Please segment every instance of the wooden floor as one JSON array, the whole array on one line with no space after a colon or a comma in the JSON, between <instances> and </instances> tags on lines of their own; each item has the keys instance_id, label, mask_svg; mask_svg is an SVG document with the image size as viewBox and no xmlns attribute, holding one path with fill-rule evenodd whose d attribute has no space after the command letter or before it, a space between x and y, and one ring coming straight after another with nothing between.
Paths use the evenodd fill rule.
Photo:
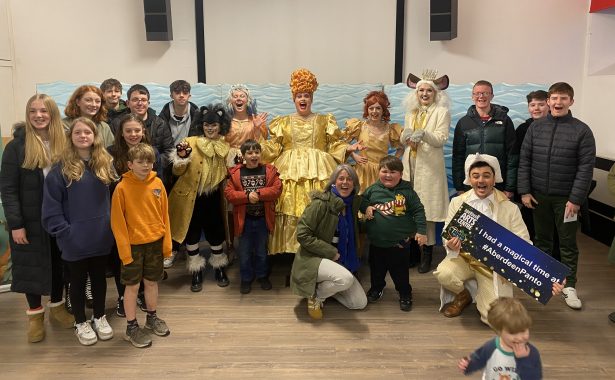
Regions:
<instances>
[{"instance_id":1,"label":"wooden floor","mask_svg":"<svg viewBox=\"0 0 615 380\"><path fill-rule=\"evenodd\" d=\"M26 342L25 296L8 292L0 295L0 379L94 379L98 378L157 379L215 378L224 379L452 379L463 377L456 370L457 359L467 354L493 336L493 332L480 322L475 307L468 308L459 318L449 319L438 313L439 288L432 274L419 274L411 268L411 281L414 288L414 307L410 313L401 312L390 281L382 300L361 311L348 311L334 301L326 301L324 320L315 322L307 316L305 302L292 294L284 283L291 264L288 259L277 259L272 273L273 291L262 291L258 286L248 295L239 294L238 262L228 269L231 285L226 288L218 288L213 281L213 273L208 269L203 293L189 292L189 278L181 262L169 271L169 279L161 283L158 313L169 325L172 334L166 338L155 337L152 348L136 349L122 339L126 321L114 314L116 294L115 287L110 279L107 300L109 320L117 335L112 339L89 347L81 346L71 330L62 330L47 323L47 337L42 343L32 344ZM516 294L529 309L534 320L531 340L541 351L545 379L615 379L615 325L608 322L607 315L615 309L615 266L608 266L605 246L580 234L581 252L578 292L584 303L583 311L573 311L566 306L561 298L555 298L545 307L522 294ZM368 274L364 273L364 287L368 285ZM138 318L142 323L145 315L139 311Z\"/></svg>"}]
</instances>

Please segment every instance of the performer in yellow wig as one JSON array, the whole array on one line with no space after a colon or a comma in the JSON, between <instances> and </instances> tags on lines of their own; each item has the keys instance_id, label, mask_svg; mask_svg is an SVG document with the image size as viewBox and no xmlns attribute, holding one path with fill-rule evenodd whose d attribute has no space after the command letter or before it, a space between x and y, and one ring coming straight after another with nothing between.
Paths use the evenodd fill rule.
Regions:
<instances>
[{"instance_id":1,"label":"performer in yellow wig","mask_svg":"<svg viewBox=\"0 0 615 380\"><path fill-rule=\"evenodd\" d=\"M290 85L296 112L290 115L275 117L270 124L270 133L271 139L263 143L262 157L264 162L271 163L278 169L283 185L282 193L276 205L276 224L274 232L269 241L269 254L289 252L296 253L299 247L296 237L297 222L309 201L309 193L313 190L323 190L331 174L338 164L344 162L349 151L363 150L360 142L350 145L340 140L341 132L333 115L314 114L311 109L314 91L319 87L315 75L306 69L298 69L292 73Z\"/></svg>"}]
</instances>

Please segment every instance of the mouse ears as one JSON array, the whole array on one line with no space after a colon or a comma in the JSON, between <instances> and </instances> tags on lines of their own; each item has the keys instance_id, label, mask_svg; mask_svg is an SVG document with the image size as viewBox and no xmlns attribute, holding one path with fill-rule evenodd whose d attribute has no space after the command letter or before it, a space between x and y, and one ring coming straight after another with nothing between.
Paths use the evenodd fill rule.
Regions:
<instances>
[{"instance_id":1,"label":"mouse ears","mask_svg":"<svg viewBox=\"0 0 615 380\"><path fill-rule=\"evenodd\" d=\"M449 87L449 78L446 74L436 79L437 71L433 70L427 70L423 72L422 78L410 73L407 78L406 83L409 88L415 89L420 81L428 81L433 82L434 86L439 90L444 90Z\"/></svg>"}]
</instances>

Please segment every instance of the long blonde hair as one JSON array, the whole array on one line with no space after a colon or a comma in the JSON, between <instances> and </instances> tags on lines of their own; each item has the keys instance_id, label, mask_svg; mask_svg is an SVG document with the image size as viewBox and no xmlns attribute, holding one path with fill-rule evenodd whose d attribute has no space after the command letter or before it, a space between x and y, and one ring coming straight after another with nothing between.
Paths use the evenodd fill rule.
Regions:
<instances>
[{"instance_id":1,"label":"long blonde hair","mask_svg":"<svg viewBox=\"0 0 615 380\"><path fill-rule=\"evenodd\" d=\"M91 155L88 164L95 176L105 184L109 184L117 180L117 176L113 168L111 156L104 147L102 139L93 121L86 117L80 117L72 121L66 135L67 143L60 160L62 167L62 173L68 182L67 187L71 185L72 181L79 181L83 175L85 168L84 162L79 155L72 142L72 133L77 123L82 123L89 127L92 131L94 135L94 142L91 148Z\"/></svg>"},{"instance_id":2,"label":"long blonde hair","mask_svg":"<svg viewBox=\"0 0 615 380\"><path fill-rule=\"evenodd\" d=\"M22 168L31 170L38 169L43 169L49 166L58 160L64 149L66 141L65 135L60 113L56 103L51 97L45 94L35 94L27 102L25 113L25 156ZM29 113L33 102L41 99L50 116L50 121L48 126L49 144L49 151L41 137L31 122Z\"/></svg>"}]
</instances>

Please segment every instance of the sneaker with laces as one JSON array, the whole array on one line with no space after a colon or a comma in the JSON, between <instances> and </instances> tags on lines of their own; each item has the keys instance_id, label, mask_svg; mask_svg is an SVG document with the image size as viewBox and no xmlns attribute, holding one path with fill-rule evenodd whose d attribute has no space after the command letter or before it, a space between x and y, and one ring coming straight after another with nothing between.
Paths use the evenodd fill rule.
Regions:
<instances>
[{"instance_id":1,"label":"sneaker with laces","mask_svg":"<svg viewBox=\"0 0 615 380\"><path fill-rule=\"evenodd\" d=\"M177 251L172 251L171 256L167 258L164 258L163 263L163 265L164 269L168 269L172 267L174 263L177 253Z\"/></svg>"},{"instance_id":2,"label":"sneaker with laces","mask_svg":"<svg viewBox=\"0 0 615 380\"><path fill-rule=\"evenodd\" d=\"M170 332L165 321L154 315L153 316L148 314L146 320L145 329L151 330L155 334L159 336L169 336Z\"/></svg>"},{"instance_id":3,"label":"sneaker with laces","mask_svg":"<svg viewBox=\"0 0 615 380\"><path fill-rule=\"evenodd\" d=\"M312 296L312 297L307 298L307 308L309 316L313 319L318 320L322 319L323 317L322 306L322 302L318 299L316 297Z\"/></svg>"},{"instance_id":4,"label":"sneaker with laces","mask_svg":"<svg viewBox=\"0 0 615 380\"><path fill-rule=\"evenodd\" d=\"M582 308L582 303L580 299L578 298L577 293L575 288L569 287L567 287L562 290L562 294L566 303L569 307L573 309L578 310Z\"/></svg>"},{"instance_id":5,"label":"sneaker with laces","mask_svg":"<svg viewBox=\"0 0 615 380\"><path fill-rule=\"evenodd\" d=\"M382 289L378 291L373 289L369 289L367 293L367 298L368 302L373 303L377 302L378 301L382 298L383 294L383 289Z\"/></svg>"},{"instance_id":6,"label":"sneaker with laces","mask_svg":"<svg viewBox=\"0 0 615 380\"><path fill-rule=\"evenodd\" d=\"M119 297L117 301L116 312L117 316L122 317L126 317L125 312L123 300L123 296L121 297Z\"/></svg>"},{"instance_id":7,"label":"sneaker with laces","mask_svg":"<svg viewBox=\"0 0 615 380\"><path fill-rule=\"evenodd\" d=\"M108 340L112 338L114 334L112 329L107 320L105 315L101 316L103 317L97 318L92 318L92 329L97 333L98 339L103 340Z\"/></svg>"},{"instance_id":8,"label":"sneaker with laces","mask_svg":"<svg viewBox=\"0 0 615 380\"><path fill-rule=\"evenodd\" d=\"M70 284L66 284L65 287L65 292L66 296L65 298L65 302L64 306L65 306L67 312L72 315L73 314L71 301L70 296Z\"/></svg>"},{"instance_id":9,"label":"sneaker with laces","mask_svg":"<svg viewBox=\"0 0 615 380\"><path fill-rule=\"evenodd\" d=\"M87 308L89 309L93 308L93 296L91 288L91 280L89 276L89 274L86 281L85 293L86 303L85 303Z\"/></svg>"},{"instance_id":10,"label":"sneaker with laces","mask_svg":"<svg viewBox=\"0 0 615 380\"><path fill-rule=\"evenodd\" d=\"M145 331L137 326L133 328L127 328L125 333L124 340L129 341L134 347L139 348L143 348L151 346L152 342L150 335Z\"/></svg>"},{"instance_id":11,"label":"sneaker with laces","mask_svg":"<svg viewBox=\"0 0 615 380\"><path fill-rule=\"evenodd\" d=\"M96 334L90 325L89 321L84 322L75 324L75 334L81 344L87 346L92 345L96 343L98 339Z\"/></svg>"}]
</instances>

